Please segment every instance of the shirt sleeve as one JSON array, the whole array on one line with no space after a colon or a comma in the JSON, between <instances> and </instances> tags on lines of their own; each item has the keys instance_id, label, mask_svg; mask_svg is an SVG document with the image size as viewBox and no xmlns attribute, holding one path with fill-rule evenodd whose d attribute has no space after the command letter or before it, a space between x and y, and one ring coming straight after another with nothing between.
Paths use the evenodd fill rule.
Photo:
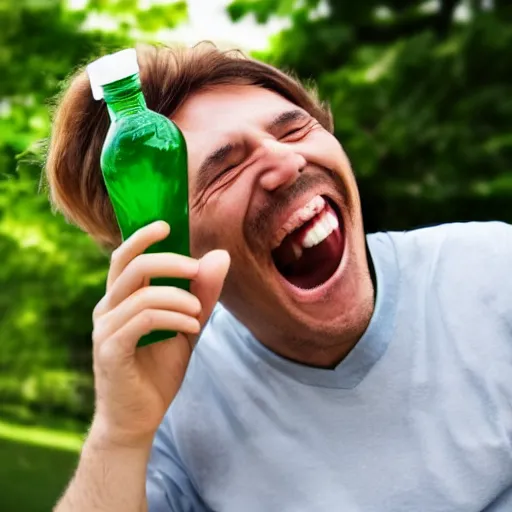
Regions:
<instances>
[{"instance_id":1,"label":"shirt sleeve","mask_svg":"<svg viewBox=\"0 0 512 512\"><path fill-rule=\"evenodd\" d=\"M204 504L191 482L181 461L172 435L171 421L168 414L158 429L154 440L147 471L146 484L146 491L148 506L148 512L208 512L208 508Z\"/></svg>"}]
</instances>

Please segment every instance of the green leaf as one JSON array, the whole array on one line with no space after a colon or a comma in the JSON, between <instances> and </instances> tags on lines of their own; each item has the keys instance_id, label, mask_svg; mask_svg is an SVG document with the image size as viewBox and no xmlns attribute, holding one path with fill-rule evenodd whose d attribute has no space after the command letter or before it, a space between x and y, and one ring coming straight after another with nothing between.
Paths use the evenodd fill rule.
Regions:
<instances>
[{"instance_id":1,"label":"green leaf","mask_svg":"<svg viewBox=\"0 0 512 512\"><path fill-rule=\"evenodd\" d=\"M136 17L139 28L147 32L154 32L162 28L173 28L187 19L188 15L187 5L185 1L178 1L176 2L164 5L154 5L148 9L137 11Z\"/></svg>"}]
</instances>

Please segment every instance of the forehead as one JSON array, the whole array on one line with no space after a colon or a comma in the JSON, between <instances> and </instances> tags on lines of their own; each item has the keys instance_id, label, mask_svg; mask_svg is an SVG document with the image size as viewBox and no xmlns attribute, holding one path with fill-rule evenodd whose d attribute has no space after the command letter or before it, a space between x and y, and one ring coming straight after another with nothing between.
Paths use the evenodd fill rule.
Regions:
<instances>
[{"instance_id":1,"label":"forehead","mask_svg":"<svg viewBox=\"0 0 512 512\"><path fill-rule=\"evenodd\" d=\"M178 125L182 131L186 132L191 136L203 133L224 132L247 126L252 126L256 128L265 124L278 113L291 107L297 108L295 105L275 92L260 87L249 85L227 85L223 86L216 86L209 89L197 92L187 99L172 118Z\"/></svg>"}]
</instances>

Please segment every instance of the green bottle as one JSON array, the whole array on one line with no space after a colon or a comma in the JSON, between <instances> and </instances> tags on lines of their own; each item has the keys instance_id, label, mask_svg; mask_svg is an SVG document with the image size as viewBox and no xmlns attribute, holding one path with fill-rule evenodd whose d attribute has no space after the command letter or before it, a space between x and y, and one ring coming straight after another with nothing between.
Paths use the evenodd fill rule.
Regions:
<instances>
[{"instance_id":1,"label":"green bottle","mask_svg":"<svg viewBox=\"0 0 512 512\"><path fill-rule=\"evenodd\" d=\"M142 92L136 53L133 48L97 59L87 67L93 95L96 100L104 99L107 105L111 123L101 154L101 167L107 191L124 241L143 226L158 220L164 220L171 225L171 235L149 248L146 252L157 253L177 253L189 256L189 224L187 154L186 142L180 130L172 121L148 108ZM175 332L153 331L139 340L139 347L175 336ZM189 289L189 282L183 279L165 278L154 278L150 285L163 285Z\"/></svg>"}]
</instances>

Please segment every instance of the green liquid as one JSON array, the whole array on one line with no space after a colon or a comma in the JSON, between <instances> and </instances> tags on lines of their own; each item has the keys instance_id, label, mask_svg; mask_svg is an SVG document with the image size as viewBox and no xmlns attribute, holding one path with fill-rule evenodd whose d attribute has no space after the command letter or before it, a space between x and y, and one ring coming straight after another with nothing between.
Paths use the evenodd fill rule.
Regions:
<instances>
[{"instance_id":1,"label":"green liquid","mask_svg":"<svg viewBox=\"0 0 512 512\"><path fill-rule=\"evenodd\" d=\"M150 247L146 253L177 253L189 256L189 224L187 154L185 139L176 125L165 117L147 108L140 86L140 80L138 74L103 87L104 95L112 122L103 147L101 158L101 168L108 193L124 240L144 226L158 220L164 220L172 227L170 236ZM157 277L151 280L151 285L165 285L189 290L189 280ZM177 333L168 331L154 331L140 339L138 346L142 346L172 337Z\"/></svg>"}]
</instances>

